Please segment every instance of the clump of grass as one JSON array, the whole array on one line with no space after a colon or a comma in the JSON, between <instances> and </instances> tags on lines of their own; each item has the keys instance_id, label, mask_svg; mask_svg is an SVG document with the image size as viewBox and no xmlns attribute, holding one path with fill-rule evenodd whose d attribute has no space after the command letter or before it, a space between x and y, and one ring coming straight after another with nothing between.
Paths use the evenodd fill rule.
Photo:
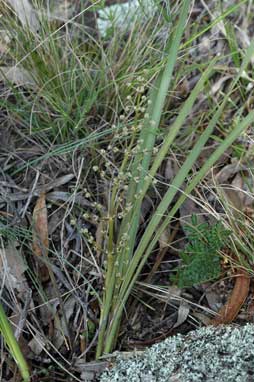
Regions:
<instances>
[{"instance_id":1,"label":"clump of grass","mask_svg":"<svg viewBox=\"0 0 254 382\"><path fill-rule=\"evenodd\" d=\"M22 121L23 127L33 134L47 135L47 140L50 136L57 143L65 143L69 140L86 136L94 130L96 125L100 125L101 121L113 124L124 111L127 95L136 98L137 78L141 76L147 87L152 76L159 70L162 64L160 55L149 49L150 45L160 50L164 42L156 40L161 27L158 23L156 31L153 31L153 22L148 22L139 26L136 20L127 39L124 28L120 35L117 30L109 42L97 40L89 34L84 25L75 25L75 18L57 29L44 14L41 7L40 28L39 33L34 32L18 23L15 18L6 18L4 24L12 42L9 52L9 59L28 72L34 82L36 93L31 88L29 93L24 93L11 86L16 102L11 102L7 99L1 101L2 106L8 109L10 114ZM68 32L68 27L72 27L72 31ZM81 13L85 16L86 10Z\"/></svg>"}]
</instances>

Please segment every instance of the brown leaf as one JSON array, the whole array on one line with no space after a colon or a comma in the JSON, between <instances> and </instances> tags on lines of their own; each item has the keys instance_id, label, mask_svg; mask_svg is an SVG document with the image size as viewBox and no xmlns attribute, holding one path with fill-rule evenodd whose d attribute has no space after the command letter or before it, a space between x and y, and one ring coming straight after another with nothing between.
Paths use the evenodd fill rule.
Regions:
<instances>
[{"instance_id":1,"label":"brown leaf","mask_svg":"<svg viewBox=\"0 0 254 382\"><path fill-rule=\"evenodd\" d=\"M216 288L210 289L209 288L205 291L205 295L209 308L211 308L213 310L218 311L222 305L221 301L221 297L220 288Z\"/></svg>"},{"instance_id":2,"label":"brown leaf","mask_svg":"<svg viewBox=\"0 0 254 382\"><path fill-rule=\"evenodd\" d=\"M237 316L248 295L250 282L250 278L247 272L243 270L238 270L235 280L235 284L233 290L226 303L220 310L218 316L210 321L210 324L216 326L222 324L227 324L232 322Z\"/></svg>"},{"instance_id":3,"label":"brown leaf","mask_svg":"<svg viewBox=\"0 0 254 382\"><path fill-rule=\"evenodd\" d=\"M45 193L42 193L36 203L33 213L33 220L34 224L33 229L33 247L34 251L37 256L42 256L42 254L48 254L48 247L49 243L48 238L48 221L46 204L45 197Z\"/></svg>"},{"instance_id":4,"label":"brown leaf","mask_svg":"<svg viewBox=\"0 0 254 382\"><path fill-rule=\"evenodd\" d=\"M55 314L54 321L54 332L53 336L52 341L55 347L58 349L62 346L65 341L65 337L68 337L68 327L66 327L65 319L66 318L68 324L69 321L70 323L70 319L74 312L75 308L76 300L74 297L70 297L67 301L65 301L63 305L63 309L65 313L65 318L62 315L60 318L56 315ZM73 331L77 330L77 328L75 328L74 320L73 319L72 326Z\"/></svg>"},{"instance_id":5,"label":"brown leaf","mask_svg":"<svg viewBox=\"0 0 254 382\"><path fill-rule=\"evenodd\" d=\"M186 321L188 317L190 312L190 308L189 304L185 301L182 300L179 307L178 312L177 321L174 325L173 328L176 328L180 326Z\"/></svg>"},{"instance_id":6,"label":"brown leaf","mask_svg":"<svg viewBox=\"0 0 254 382\"><path fill-rule=\"evenodd\" d=\"M217 183L221 185L229 181L230 177L231 178L239 172L243 170L248 170L247 167L238 161L233 161L233 162L225 166L216 174L215 178Z\"/></svg>"},{"instance_id":7,"label":"brown leaf","mask_svg":"<svg viewBox=\"0 0 254 382\"><path fill-rule=\"evenodd\" d=\"M15 289L22 293L26 291L28 287L24 274L27 269L27 265L26 265L23 257L21 252L17 248L16 243L10 243L6 249L0 249L0 281L4 280L6 287L10 290Z\"/></svg>"},{"instance_id":8,"label":"brown leaf","mask_svg":"<svg viewBox=\"0 0 254 382\"><path fill-rule=\"evenodd\" d=\"M36 256L40 257L40 256L44 257L44 258L48 256L49 239L48 238L48 220L46 204L46 200L45 193L42 193L36 203L33 213L33 250ZM40 265L40 269L39 271L43 281L46 281L48 278L48 268L44 265Z\"/></svg>"},{"instance_id":9,"label":"brown leaf","mask_svg":"<svg viewBox=\"0 0 254 382\"><path fill-rule=\"evenodd\" d=\"M38 356L39 355L40 355L44 348L46 344L45 345L45 341L41 335L37 332L35 337L31 338L33 339L29 341L28 345L32 352Z\"/></svg>"}]
</instances>

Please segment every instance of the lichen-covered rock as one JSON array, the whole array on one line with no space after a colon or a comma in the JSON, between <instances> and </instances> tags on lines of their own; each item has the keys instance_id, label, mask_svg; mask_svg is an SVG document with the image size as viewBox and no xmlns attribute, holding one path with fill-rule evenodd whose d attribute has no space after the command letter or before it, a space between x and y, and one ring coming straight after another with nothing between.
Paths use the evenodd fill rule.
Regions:
<instances>
[{"instance_id":1,"label":"lichen-covered rock","mask_svg":"<svg viewBox=\"0 0 254 382\"><path fill-rule=\"evenodd\" d=\"M169 338L162 342L151 347L141 354L134 354L128 360L124 359L119 356L114 367L101 375L100 382L193 382L246 382L254 381L254 325L248 324L242 327L225 326L213 327L212 326L199 329L190 333L186 336L179 335Z\"/></svg>"},{"instance_id":2,"label":"lichen-covered rock","mask_svg":"<svg viewBox=\"0 0 254 382\"><path fill-rule=\"evenodd\" d=\"M154 15L155 9L154 5L153 0L143 0L142 2L139 0L135 0L117 1L109 0L106 2L110 5L99 10L98 12L99 18L98 16L97 22L98 28L102 36L105 36L108 28L112 28L112 26L116 26L121 29L124 27L125 29L128 28L129 22L133 23L135 19L142 19L144 20Z\"/></svg>"}]
</instances>

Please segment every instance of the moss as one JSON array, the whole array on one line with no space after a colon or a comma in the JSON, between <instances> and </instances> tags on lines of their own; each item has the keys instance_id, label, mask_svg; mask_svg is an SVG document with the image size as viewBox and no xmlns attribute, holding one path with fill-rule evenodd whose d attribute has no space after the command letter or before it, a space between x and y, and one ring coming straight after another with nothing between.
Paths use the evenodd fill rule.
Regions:
<instances>
[{"instance_id":1,"label":"moss","mask_svg":"<svg viewBox=\"0 0 254 382\"><path fill-rule=\"evenodd\" d=\"M206 327L192 332L185 336L180 335L169 338L162 342L153 346L141 354L133 354L128 360L124 359L119 356L114 367L101 375L100 382L166 382L199 382L203 381L214 382L245 382L254 380L254 325L248 324L242 327L225 326L215 327Z\"/></svg>"}]
</instances>

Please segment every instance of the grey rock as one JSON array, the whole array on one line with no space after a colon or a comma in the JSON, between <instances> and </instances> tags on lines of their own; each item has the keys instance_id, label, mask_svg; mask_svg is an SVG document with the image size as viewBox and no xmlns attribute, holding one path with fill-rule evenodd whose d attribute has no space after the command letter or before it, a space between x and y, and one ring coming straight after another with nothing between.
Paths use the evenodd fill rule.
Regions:
<instances>
[{"instance_id":1,"label":"grey rock","mask_svg":"<svg viewBox=\"0 0 254 382\"><path fill-rule=\"evenodd\" d=\"M117 359L115 365L112 369L106 371L101 375L100 382L193 382L247 382L254 381L254 325L248 324L242 327L226 326L212 327L212 326L201 328L192 332L185 336L179 335L169 338L162 342L153 346L142 353L135 353L127 360L120 356Z\"/></svg>"}]
</instances>

